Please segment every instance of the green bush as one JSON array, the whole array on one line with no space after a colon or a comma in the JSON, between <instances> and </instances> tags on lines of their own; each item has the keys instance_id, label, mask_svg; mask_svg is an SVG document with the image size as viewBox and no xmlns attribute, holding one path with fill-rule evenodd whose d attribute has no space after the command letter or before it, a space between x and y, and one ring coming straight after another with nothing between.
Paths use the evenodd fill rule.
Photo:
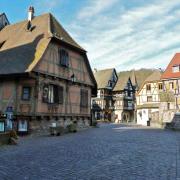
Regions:
<instances>
[{"instance_id":1,"label":"green bush","mask_svg":"<svg viewBox=\"0 0 180 180\"><path fill-rule=\"evenodd\" d=\"M77 132L77 125L75 124L71 124L67 125L68 132L72 132L70 133L74 132L73 133Z\"/></svg>"}]
</instances>

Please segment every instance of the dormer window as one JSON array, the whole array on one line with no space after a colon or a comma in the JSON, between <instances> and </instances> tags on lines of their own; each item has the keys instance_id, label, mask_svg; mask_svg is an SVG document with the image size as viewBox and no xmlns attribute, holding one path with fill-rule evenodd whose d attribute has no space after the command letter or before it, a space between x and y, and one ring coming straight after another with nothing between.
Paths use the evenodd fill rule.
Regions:
<instances>
[{"instance_id":1,"label":"dormer window","mask_svg":"<svg viewBox=\"0 0 180 180\"><path fill-rule=\"evenodd\" d=\"M61 66L68 67L69 65L69 55L67 51L63 49L61 49L59 50L60 64Z\"/></svg>"},{"instance_id":2,"label":"dormer window","mask_svg":"<svg viewBox=\"0 0 180 180\"><path fill-rule=\"evenodd\" d=\"M180 72L180 65L175 65L172 67L172 71L173 73Z\"/></svg>"}]
</instances>

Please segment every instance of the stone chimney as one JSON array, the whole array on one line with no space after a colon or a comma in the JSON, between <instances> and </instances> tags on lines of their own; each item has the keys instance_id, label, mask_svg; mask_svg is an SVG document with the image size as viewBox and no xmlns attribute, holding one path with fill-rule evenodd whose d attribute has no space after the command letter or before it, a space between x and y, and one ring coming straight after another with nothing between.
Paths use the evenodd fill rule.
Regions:
<instances>
[{"instance_id":1,"label":"stone chimney","mask_svg":"<svg viewBox=\"0 0 180 180\"><path fill-rule=\"evenodd\" d=\"M32 20L34 17L34 7L32 6L30 6L28 12L28 21L32 21Z\"/></svg>"}]
</instances>

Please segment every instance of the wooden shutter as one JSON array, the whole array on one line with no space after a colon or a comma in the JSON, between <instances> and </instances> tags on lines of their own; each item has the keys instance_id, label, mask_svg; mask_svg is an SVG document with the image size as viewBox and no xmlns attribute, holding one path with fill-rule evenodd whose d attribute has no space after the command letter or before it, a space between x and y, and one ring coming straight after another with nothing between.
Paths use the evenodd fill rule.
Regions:
<instances>
[{"instance_id":1,"label":"wooden shutter","mask_svg":"<svg viewBox=\"0 0 180 180\"><path fill-rule=\"evenodd\" d=\"M64 98L63 87L61 86L58 87L59 91L59 104L63 104L64 100Z\"/></svg>"},{"instance_id":2,"label":"wooden shutter","mask_svg":"<svg viewBox=\"0 0 180 180\"><path fill-rule=\"evenodd\" d=\"M59 87L57 85L53 85L53 89L54 99L54 103L59 103Z\"/></svg>"},{"instance_id":3,"label":"wooden shutter","mask_svg":"<svg viewBox=\"0 0 180 180\"><path fill-rule=\"evenodd\" d=\"M83 107L88 107L88 90L82 89L81 88L80 97L81 95L81 100L80 105Z\"/></svg>"},{"instance_id":4,"label":"wooden shutter","mask_svg":"<svg viewBox=\"0 0 180 180\"><path fill-rule=\"evenodd\" d=\"M59 49L60 65L67 67L69 66L69 55L67 51L63 49Z\"/></svg>"}]
</instances>

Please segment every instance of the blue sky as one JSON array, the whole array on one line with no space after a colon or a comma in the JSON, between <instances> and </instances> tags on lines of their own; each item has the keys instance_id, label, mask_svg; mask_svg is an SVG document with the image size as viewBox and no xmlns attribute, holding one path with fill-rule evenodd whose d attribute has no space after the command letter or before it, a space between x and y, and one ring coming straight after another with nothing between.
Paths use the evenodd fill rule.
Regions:
<instances>
[{"instance_id":1,"label":"blue sky","mask_svg":"<svg viewBox=\"0 0 180 180\"><path fill-rule=\"evenodd\" d=\"M6 13L10 22L13 23L23 20L27 17L27 9L29 5L33 5L35 8L35 15L39 15L43 13L50 12L55 16L76 41L88 51L88 55L92 68L102 69L115 67L119 71L130 69L149 68L165 68L176 52L180 52L180 0L119 0L41 0L0 0L0 11Z\"/></svg>"}]
</instances>

